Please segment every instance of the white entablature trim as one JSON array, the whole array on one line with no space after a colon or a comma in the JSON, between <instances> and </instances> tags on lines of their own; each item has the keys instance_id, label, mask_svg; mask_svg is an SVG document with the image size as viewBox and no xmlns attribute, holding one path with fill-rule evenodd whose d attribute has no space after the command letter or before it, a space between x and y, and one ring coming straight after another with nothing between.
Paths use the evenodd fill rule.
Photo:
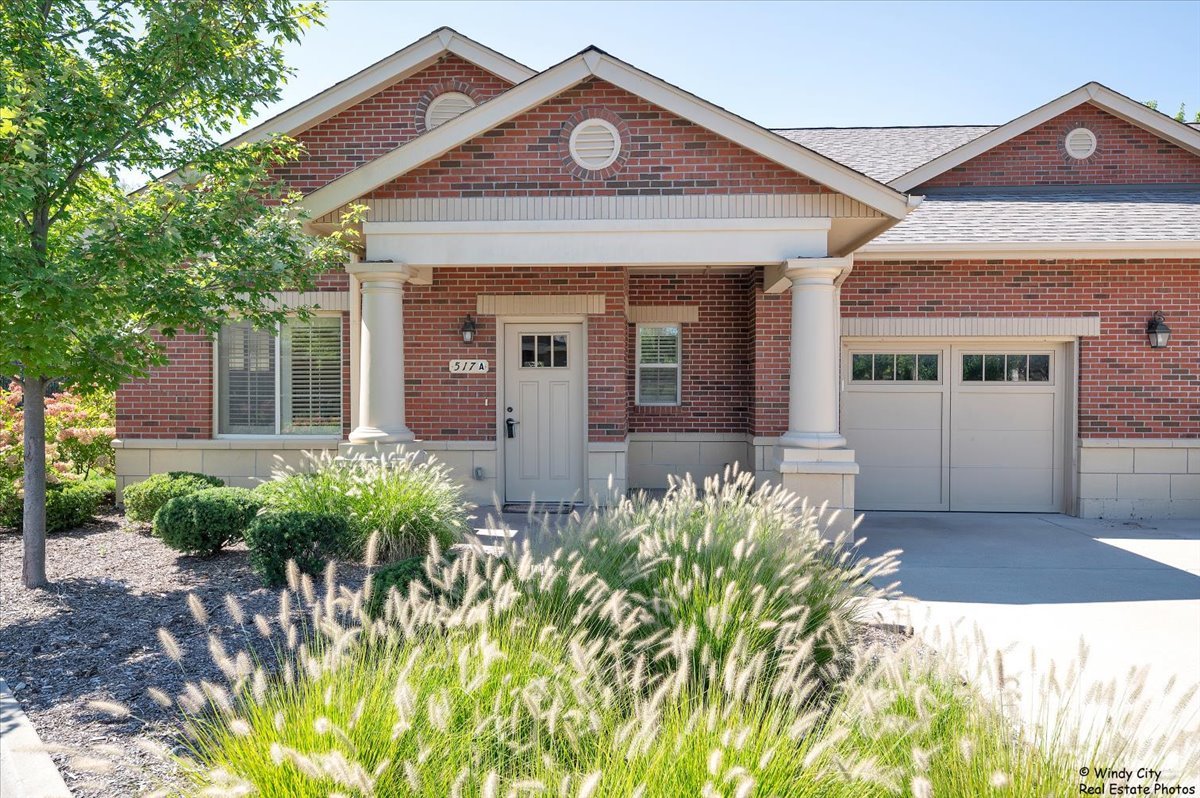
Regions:
<instances>
[{"instance_id":1,"label":"white entablature trim","mask_svg":"<svg viewBox=\"0 0 1200 798\"><path fill-rule=\"evenodd\" d=\"M841 322L841 334L845 337L879 338L884 337L1018 337L1059 338L1094 337L1100 335L1100 318L1096 316L1064 317L923 317L842 317Z\"/></svg>"},{"instance_id":2,"label":"white entablature trim","mask_svg":"<svg viewBox=\"0 0 1200 798\"><path fill-rule=\"evenodd\" d=\"M745 148L834 190L870 205L890 217L901 220L910 210L907 196L845 166L703 100L596 49L592 48L523 82L491 100L476 107L327 184L304 198L304 206L317 218L369 194L374 189L533 108L592 77L606 81Z\"/></svg>"},{"instance_id":3,"label":"white entablature trim","mask_svg":"<svg viewBox=\"0 0 1200 798\"><path fill-rule=\"evenodd\" d=\"M778 262L795 257L822 257L827 252L830 218L792 218L784 219L692 219L394 223L363 223L367 251L373 260L402 262L414 267L600 265L645 266L750 266Z\"/></svg>"},{"instance_id":4,"label":"white entablature trim","mask_svg":"<svg viewBox=\"0 0 1200 798\"><path fill-rule=\"evenodd\" d=\"M774 194L619 196L445 198L369 198L356 203L368 207L367 220L378 222L538 221L543 220L787 218L883 218L881 213L867 205L844 195L827 193ZM315 220L321 224L337 224L350 206L344 206Z\"/></svg>"}]
</instances>

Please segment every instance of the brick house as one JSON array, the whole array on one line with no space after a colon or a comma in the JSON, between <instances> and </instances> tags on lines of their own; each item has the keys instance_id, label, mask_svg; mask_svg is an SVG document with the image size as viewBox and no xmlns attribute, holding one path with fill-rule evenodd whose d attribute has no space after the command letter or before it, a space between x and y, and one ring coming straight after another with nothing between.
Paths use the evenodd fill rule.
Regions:
<instances>
[{"instance_id":1,"label":"brick house","mask_svg":"<svg viewBox=\"0 0 1200 798\"><path fill-rule=\"evenodd\" d=\"M306 154L278 175L304 194L314 232L330 229L350 203L369 207L360 256L307 295L283 294L279 302L319 306L314 319L267 332L231 322L216 338L182 335L168 343L171 364L118 391L118 475L122 486L160 470L199 469L240 485L263 480L280 464L300 465L303 452L420 448L448 463L476 502L554 502L665 487L670 474L708 474L734 463L832 506L868 510L1037 511L1111 517L1200 517L1200 132L1093 82L1001 126L766 130L592 47L541 73L443 28L246 133L236 142L284 132L306 144ZM1173 332L1166 347L1152 347L1148 331L1157 312Z\"/></svg>"}]
</instances>

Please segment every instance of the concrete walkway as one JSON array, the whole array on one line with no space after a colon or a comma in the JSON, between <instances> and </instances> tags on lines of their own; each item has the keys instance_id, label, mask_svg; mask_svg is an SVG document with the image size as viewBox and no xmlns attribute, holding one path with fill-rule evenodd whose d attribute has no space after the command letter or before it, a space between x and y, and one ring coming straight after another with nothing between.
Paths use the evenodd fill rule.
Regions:
<instances>
[{"instance_id":1,"label":"concrete walkway","mask_svg":"<svg viewBox=\"0 0 1200 798\"><path fill-rule=\"evenodd\" d=\"M29 720L9 690L4 680L0 678L0 798L70 798L71 794Z\"/></svg>"},{"instance_id":2,"label":"concrete walkway","mask_svg":"<svg viewBox=\"0 0 1200 798\"><path fill-rule=\"evenodd\" d=\"M1176 699L1163 700L1169 679L1176 677L1175 696L1200 681L1200 521L1179 520L1127 522L1079 519L1061 515L868 512L859 531L867 555L902 548L899 581L908 598L878 607L886 621L908 623L936 646L946 646L951 637L967 644L960 647L970 667L994 668L994 658L972 642L978 628L991 650L1003 649L1006 675L1019 679L1023 714L1028 721L1055 720L1055 705L1035 688L1052 659L1062 672L1079 657L1081 641L1087 648L1085 682L1115 680L1119 690L1130 684L1131 669L1149 667L1146 697L1155 697L1140 738L1146 739L1176 722L1200 727L1200 697L1181 714L1174 713ZM1105 720L1077 699L1070 703L1076 719L1085 726Z\"/></svg>"}]
</instances>

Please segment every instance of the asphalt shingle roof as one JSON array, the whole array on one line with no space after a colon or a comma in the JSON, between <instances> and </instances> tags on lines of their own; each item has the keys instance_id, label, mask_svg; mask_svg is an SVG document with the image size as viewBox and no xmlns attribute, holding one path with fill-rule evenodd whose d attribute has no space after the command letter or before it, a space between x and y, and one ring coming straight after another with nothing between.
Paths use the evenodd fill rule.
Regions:
<instances>
[{"instance_id":1,"label":"asphalt shingle roof","mask_svg":"<svg viewBox=\"0 0 1200 798\"><path fill-rule=\"evenodd\" d=\"M881 182L888 182L994 129L994 125L980 126L971 126L845 128L811 128L779 129L774 132Z\"/></svg>"},{"instance_id":2,"label":"asphalt shingle roof","mask_svg":"<svg viewBox=\"0 0 1200 798\"><path fill-rule=\"evenodd\" d=\"M921 205L899 224L875 240L878 245L916 243L920 244L1115 241L1200 241L1200 185L1158 186L1101 186L964 189L929 191Z\"/></svg>"}]
</instances>

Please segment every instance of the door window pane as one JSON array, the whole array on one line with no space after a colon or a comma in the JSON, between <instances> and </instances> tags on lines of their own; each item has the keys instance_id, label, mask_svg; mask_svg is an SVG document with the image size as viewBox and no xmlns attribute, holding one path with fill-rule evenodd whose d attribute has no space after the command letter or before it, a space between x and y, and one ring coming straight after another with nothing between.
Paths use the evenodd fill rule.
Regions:
<instances>
[{"instance_id":1,"label":"door window pane","mask_svg":"<svg viewBox=\"0 0 1200 798\"><path fill-rule=\"evenodd\" d=\"M895 379L898 381L912 381L915 377L915 366L916 356L909 354L897 354L895 362Z\"/></svg>"},{"instance_id":2,"label":"door window pane","mask_svg":"<svg viewBox=\"0 0 1200 798\"><path fill-rule=\"evenodd\" d=\"M883 380L892 380L894 377L895 356L890 354L876 354L874 357L874 377L876 381Z\"/></svg>"},{"instance_id":3,"label":"door window pane","mask_svg":"<svg viewBox=\"0 0 1200 798\"><path fill-rule=\"evenodd\" d=\"M1027 380L1027 373L1028 355L1006 355L1006 377L1008 381L1015 382L1022 382Z\"/></svg>"},{"instance_id":4,"label":"door window pane","mask_svg":"<svg viewBox=\"0 0 1200 798\"><path fill-rule=\"evenodd\" d=\"M963 355L963 381L983 381L983 356L977 354Z\"/></svg>"},{"instance_id":5,"label":"door window pane","mask_svg":"<svg viewBox=\"0 0 1200 798\"><path fill-rule=\"evenodd\" d=\"M1050 355L1029 355L1028 380L1034 382L1048 382L1050 379Z\"/></svg>"},{"instance_id":6,"label":"door window pane","mask_svg":"<svg viewBox=\"0 0 1200 798\"><path fill-rule=\"evenodd\" d=\"M939 371L938 367L939 359L939 355L918 355L917 379L921 381L937 381L939 378Z\"/></svg>"},{"instance_id":7,"label":"door window pane","mask_svg":"<svg viewBox=\"0 0 1200 798\"><path fill-rule=\"evenodd\" d=\"M552 342L552 367L561 368L567 367L567 335L554 335Z\"/></svg>"},{"instance_id":8,"label":"door window pane","mask_svg":"<svg viewBox=\"0 0 1200 798\"><path fill-rule=\"evenodd\" d=\"M567 351L567 334L522 334L520 340L520 355L522 368L564 368L568 366Z\"/></svg>"},{"instance_id":9,"label":"door window pane","mask_svg":"<svg viewBox=\"0 0 1200 798\"><path fill-rule=\"evenodd\" d=\"M872 379L872 355L868 354L854 354L852 357L852 379L858 381L868 381Z\"/></svg>"},{"instance_id":10,"label":"door window pane","mask_svg":"<svg viewBox=\"0 0 1200 798\"><path fill-rule=\"evenodd\" d=\"M1005 367L1005 359L1004 355L996 355L988 354L984 356L984 381L1004 381Z\"/></svg>"}]
</instances>

